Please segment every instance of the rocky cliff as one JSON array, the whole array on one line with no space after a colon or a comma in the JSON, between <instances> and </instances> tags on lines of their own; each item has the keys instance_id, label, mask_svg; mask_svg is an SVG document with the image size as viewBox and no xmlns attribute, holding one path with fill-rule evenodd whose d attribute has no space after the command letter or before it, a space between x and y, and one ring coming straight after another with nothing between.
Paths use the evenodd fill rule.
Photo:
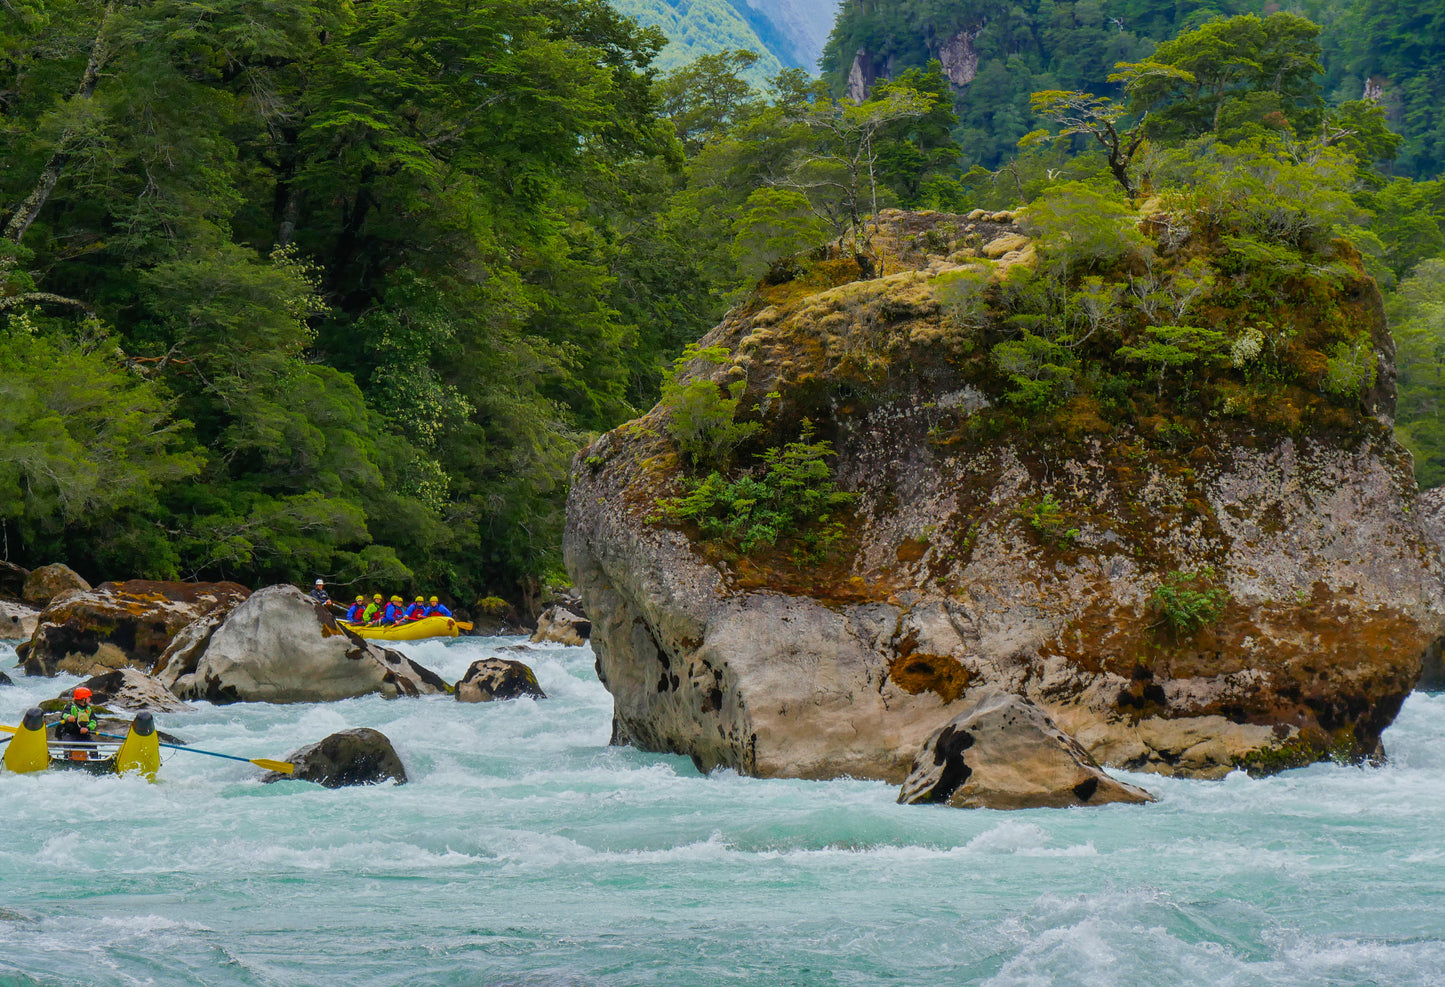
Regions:
<instances>
[{"instance_id":1,"label":"rocky cliff","mask_svg":"<svg viewBox=\"0 0 1445 987\"><path fill-rule=\"evenodd\" d=\"M1231 265L1201 230L1191 248L1176 224L1147 205L1135 220L1152 238L1091 267L1099 282L1049 273L1047 234L1013 216L887 214L872 243L884 276L865 280L854 262L820 254L775 275L701 343L726 356L692 363L691 375L739 395L738 411L758 431L720 466L724 476L756 475L767 447L798 440L806 422L837 449L832 472L841 488L856 494L835 534L741 550L736 540L705 533L658 505L696 487L677 441L676 408L665 405L596 441L577 456L568 508L566 561L590 616L600 676L615 697L615 737L758 776L903 779L922 742L988 689L1032 700L1102 764L1165 773L1217 778L1236 767L1266 771L1331 757L1380 754L1380 739L1420 672L1421 654L1443 627L1439 551L1423 536L1408 455L1391 438L1392 349L1377 293L1346 244L1320 244L1316 263L1280 277ZM1029 320L1026 286L1063 285L1064 308L1077 314L1080 292L1112 287L1111 317L1066 335ZM1168 322L1189 322L1207 332L1212 355L1197 350L1187 374L1147 342L1187 349L1177 325L1161 325L1148 284L1172 299ZM1346 349L1363 370L1337 388ZM1019 346L1054 347L1047 359L1023 360Z\"/></svg>"}]
</instances>

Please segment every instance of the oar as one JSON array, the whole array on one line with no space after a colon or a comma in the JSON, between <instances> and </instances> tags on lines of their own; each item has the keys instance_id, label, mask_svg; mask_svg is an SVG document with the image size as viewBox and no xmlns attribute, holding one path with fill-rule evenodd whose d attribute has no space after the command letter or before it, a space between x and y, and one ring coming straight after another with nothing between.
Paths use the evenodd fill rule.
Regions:
<instances>
[{"instance_id":1,"label":"oar","mask_svg":"<svg viewBox=\"0 0 1445 987\"><path fill-rule=\"evenodd\" d=\"M462 631L469 631L473 630L474 625L472 622L462 621L455 621L457 628Z\"/></svg>"},{"instance_id":2,"label":"oar","mask_svg":"<svg viewBox=\"0 0 1445 987\"><path fill-rule=\"evenodd\" d=\"M158 741L159 746L172 749L239 761L251 763L263 768L285 774L292 774L294 770L294 765L288 762L261 758L253 759L215 752L202 750L187 746L171 744ZM18 733L20 728L0 724L0 731L11 733ZM126 740L124 736L97 733L96 736L109 739Z\"/></svg>"}]
</instances>

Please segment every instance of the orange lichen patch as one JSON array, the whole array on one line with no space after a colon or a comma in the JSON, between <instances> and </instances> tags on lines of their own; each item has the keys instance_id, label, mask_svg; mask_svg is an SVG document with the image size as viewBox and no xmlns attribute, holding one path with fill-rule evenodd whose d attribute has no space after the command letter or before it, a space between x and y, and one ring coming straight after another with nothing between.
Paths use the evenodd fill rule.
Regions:
<instances>
[{"instance_id":1,"label":"orange lichen patch","mask_svg":"<svg viewBox=\"0 0 1445 987\"><path fill-rule=\"evenodd\" d=\"M920 561L926 554L930 545L925 540L908 540L899 545L896 551L897 560L902 563L910 563Z\"/></svg>"},{"instance_id":2,"label":"orange lichen patch","mask_svg":"<svg viewBox=\"0 0 1445 987\"><path fill-rule=\"evenodd\" d=\"M910 654L897 657L888 666L888 677L904 691L912 695L917 695L927 692L937 694L945 704L952 703L965 693L973 674L956 659L950 656L915 652Z\"/></svg>"}]
</instances>

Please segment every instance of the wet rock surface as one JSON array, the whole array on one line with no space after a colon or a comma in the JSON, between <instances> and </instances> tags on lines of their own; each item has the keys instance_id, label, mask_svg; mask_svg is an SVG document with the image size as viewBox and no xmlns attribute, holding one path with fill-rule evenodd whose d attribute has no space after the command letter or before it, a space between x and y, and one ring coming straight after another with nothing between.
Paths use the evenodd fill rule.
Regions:
<instances>
[{"instance_id":1,"label":"wet rock surface","mask_svg":"<svg viewBox=\"0 0 1445 987\"><path fill-rule=\"evenodd\" d=\"M218 627L201 627L179 645L156 670L156 677L174 694L184 699L203 699L213 702L324 702L377 693L390 696L444 694L450 690L439 676L403 655L360 638L338 623L333 613L293 586L272 586L258 591L226 616Z\"/></svg>"},{"instance_id":2,"label":"wet rock surface","mask_svg":"<svg viewBox=\"0 0 1445 987\"><path fill-rule=\"evenodd\" d=\"M188 583L135 581L104 583L90 591L72 590L54 598L38 618L38 626L22 661L26 674L52 676L60 672L89 676L128 666L150 671L176 635L191 623L208 615L227 612L248 597L250 591L235 583Z\"/></svg>"},{"instance_id":3,"label":"wet rock surface","mask_svg":"<svg viewBox=\"0 0 1445 987\"><path fill-rule=\"evenodd\" d=\"M591 632L591 622L579 608L571 608L561 603L548 608L539 616L537 629L530 638L533 643L556 643L571 646L581 646L589 639Z\"/></svg>"},{"instance_id":4,"label":"wet rock surface","mask_svg":"<svg viewBox=\"0 0 1445 987\"><path fill-rule=\"evenodd\" d=\"M497 658L490 658L473 662L456 686L456 697L458 701L476 703L527 697L543 699L547 698L530 667L519 661Z\"/></svg>"},{"instance_id":5,"label":"wet rock surface","mask_svg":"<svg viewBox=\"0 0 1445 987\"><path fill-rule=\"evenodd\" d=\"M289 779L309 781L330 788L375 785L389 781L403 785L407 780L405 768L389 739L379 731L368 728L355 728L333 734L316 743L297 750L283 759L297 766L291 776L272 771L263 776L263 782L270 783Z\"/></svg>"},{"instance_id":6,"label":"wet rock surface","mask_svg":"<svg viewBox=\"0 0 1445 987\"><path fill-rule=\"evenodd\" d=\"M985 698L931 735L924 743L897 798L900 804L944 803L959 808L1017 809L1062 807L1116 803L1139 804L1155 801L1144 789L1118 781L1107 775L1078 743L1061 731L1041 710L1015 695L999 693Z\"/></svg>"},{"instance_id":7,"label":"wet rock surface","mask_svg":"<svg viewBox=\"0 0 1445 987\"><path fill-rule=\"evenodd\" d=\"M27 605L0 600L0 640L11 641L30 641L37 627L40 611Z\"/></svg>"},{"instance_id":8,"label":"wet rock surface","mask_svg":"<svg viewBox=\"0 0 1445 987\"><path fill-rule=\"evenodd\" d=\"M78 684L92 691L92 705L114 712L137 713L143 711L158 713L190 712L193 708L173 695L155 678L134 668L123 668L92 677ZM48 712L55 711L68 704L73 692L71 688L55 699L41 704Z\"/></svg>"}]
</instances>

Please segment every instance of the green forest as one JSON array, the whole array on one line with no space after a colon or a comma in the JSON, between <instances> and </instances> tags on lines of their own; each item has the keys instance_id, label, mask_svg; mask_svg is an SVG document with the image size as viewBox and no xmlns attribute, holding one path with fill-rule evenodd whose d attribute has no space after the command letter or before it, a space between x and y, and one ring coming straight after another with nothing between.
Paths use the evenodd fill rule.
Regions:
<instances>
[{"instance_id":1,"label":"green forest","mask_svg":"<svg viewBox=\"0 0 1445 987\"><path fill-rule=\"evenodd\" d=\"M1445 196L1440 98L1445 14L1407 14L1374 0L1320 2L1301 12L1239 17L1231 4L1120 2L1125 29L1108 3L1022 3L986 20L978 78L959 94L921 41L960 29L959 5L928 1L845 6L823 80L788 69L755 87L757 53L728 51L661 72L654 61L667 40L598 0L518 0L272 4L246 0L8 0L0 6L0 478L0 554L23 566L63 560L91 579L140 577L388 583L438 591L464 603L495 594L528 606L557 577L568 467L577 448L676 390L673 363L760 280L778 282L802 252L828 242L871 269L867 216L886 206L959 210L1074 198L1087 210L1123 209L1166 188L1205 196L1246 184L1271 221L1351 241L1382 285L1400 346L1400 434L1415 452L1421 484L1444 483ZM836 51L885 51L896 67L857 104L844 98ZM1364 72L1393 79L1379 103L1362 99ZM1307 254L1274 247L1255 266L1305 264Z\"/></svg>"}]
</instances>

